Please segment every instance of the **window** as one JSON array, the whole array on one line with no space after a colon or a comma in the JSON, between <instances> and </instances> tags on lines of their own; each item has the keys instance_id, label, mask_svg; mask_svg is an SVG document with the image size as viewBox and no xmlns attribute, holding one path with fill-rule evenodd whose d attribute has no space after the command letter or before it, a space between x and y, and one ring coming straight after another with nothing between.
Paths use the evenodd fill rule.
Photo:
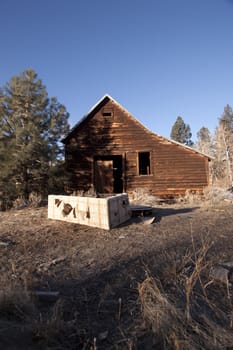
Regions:
<instances>
[{"instance_id":1,"label":"window","mask_svg":"<svg viewBox=\"0 0 233 350\"><path fill-rule=\"evenodd\" d=\"M140 175L149 175L151 174L150 159L150 152L139 152L138 155L139 174Z\"/></svg>"},{"instance_id":2,"label":"window","mask_svg":"<svg viewBox=\"0 0 233 350\"><path fill-rule=\"evenodd\" d=\"M109 108L104 108L102 112L102 115L105 117L109 117L113 116L113 110Z\"/></svg>"}]
</instances>

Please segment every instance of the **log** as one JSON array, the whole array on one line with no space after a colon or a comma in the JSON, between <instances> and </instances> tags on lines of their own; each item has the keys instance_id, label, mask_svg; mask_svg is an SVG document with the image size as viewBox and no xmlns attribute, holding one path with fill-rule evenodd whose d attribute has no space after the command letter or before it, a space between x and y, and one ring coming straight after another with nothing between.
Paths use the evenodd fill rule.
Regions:
<instances>
[{"instance_id":1,"label":"log","mask_svg":"<svg viewBox=\"0 0 233 350\"><path fill-rule=\"evenodd\" d=\"M39 300L44 301L53 301L57 300L60 294L59 291L35 291L31 293L33 295L39 299Z\"/></svg>"}]
</instances>

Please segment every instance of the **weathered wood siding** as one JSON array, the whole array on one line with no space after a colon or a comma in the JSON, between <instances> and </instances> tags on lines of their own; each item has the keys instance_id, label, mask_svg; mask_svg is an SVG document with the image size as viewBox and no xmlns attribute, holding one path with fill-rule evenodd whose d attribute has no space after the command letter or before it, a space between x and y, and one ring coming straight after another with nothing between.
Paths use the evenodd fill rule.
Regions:
<instances>
[{"instance_id":1,"label":"weathered wood siding","mask_svg":"<svg viewBox=\"0 0 233 350\"><path fill-rule=\"evenodd\" d=\"M77 126L65 141L66 157L66 161L67 167L72 176L72 184L73 190L86 190L93 188L94 180L94 158L99 157L115 155L122 155L123 165L123 175L124 191L130 192L138 188L146 188L156 195L162 195L183 194L186 190L201 191L207 186L209 181L208 162L208 157L170 141L151 132L143 126L124 109L116 103L110 99L105 99ZM150 166L151 170L150 175L139 175L138 162L138 152L150 152Z\"/></svg>"}]
</instances>

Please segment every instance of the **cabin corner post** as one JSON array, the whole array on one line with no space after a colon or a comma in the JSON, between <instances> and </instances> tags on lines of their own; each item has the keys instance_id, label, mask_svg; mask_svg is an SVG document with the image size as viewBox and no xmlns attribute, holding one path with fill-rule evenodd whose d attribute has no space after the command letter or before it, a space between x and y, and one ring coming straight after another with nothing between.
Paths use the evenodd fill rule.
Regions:
<instances>
[{"instance_id":1,"label":"cabin corner post","mask_svg":"<svg viewBox=\"0 0 233 350\"><path fill-rule=\"evenodd\" d=\"M123 189L124 193L127 193L127 152L124 152L122 155L122 169L123 185Z\"/></svg>"}]
</instances>

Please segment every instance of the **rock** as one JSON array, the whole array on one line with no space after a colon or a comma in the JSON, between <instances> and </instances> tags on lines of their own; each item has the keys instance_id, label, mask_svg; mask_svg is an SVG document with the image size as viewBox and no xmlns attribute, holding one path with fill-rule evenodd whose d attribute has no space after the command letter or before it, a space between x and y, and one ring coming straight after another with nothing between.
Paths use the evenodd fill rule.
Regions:
<instances>
[{"instance_id":1,"label":"rock","mask_svg":"<svg viewBox=\"0 0 233 350\"><path fill-rule=\"evenodd\" d=\"M103 341L103 340L107 339L108 335L108 331L106 331L99 333L98 337L99 339L99 340Z\"/></svg>"},{"instance_id":2,"label":"rock","mask_svg":"<svg viewBox=\"0 0 233 350\"><path fill-rule=\"evenodd\" d=\"M212 280L223 283L224 284L229 284L230 280L231 280L232 274L233 264L227 263L224 263L220 264L211 268L210 273L209 275Z\"/></svg>"}]
</instances>

